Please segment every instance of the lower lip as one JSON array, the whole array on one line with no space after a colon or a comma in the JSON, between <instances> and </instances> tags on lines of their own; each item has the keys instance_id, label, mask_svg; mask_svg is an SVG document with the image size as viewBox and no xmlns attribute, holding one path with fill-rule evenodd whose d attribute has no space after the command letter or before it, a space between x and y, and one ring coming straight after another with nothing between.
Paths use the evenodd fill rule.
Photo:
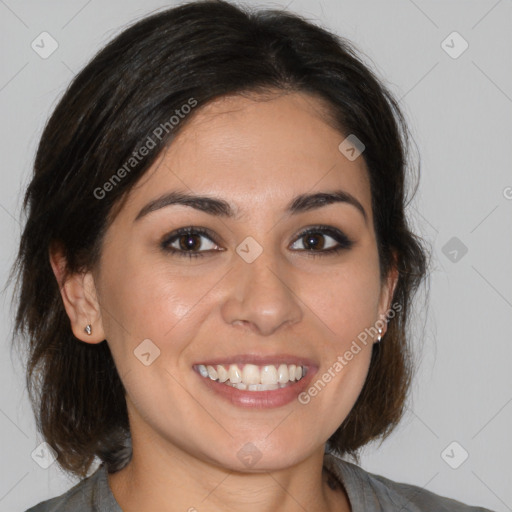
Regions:
<instances>
[{"instance_id":1,"label":"lower lip","mask_svg":"<svg viewBox=\"0 0 512 512\"><path fill-rule=\"evenodd\" d=\"M211 390L234 405L239 407L264 409L280 407L288 404L297 399L299 394L307 388L317 370L316 369L308 368L307 374L300 380L288 386L274 390L264 391L245 391L213 380L209 378L205 378L198 374L198 378Z\"/></svg>"}]
</instances>

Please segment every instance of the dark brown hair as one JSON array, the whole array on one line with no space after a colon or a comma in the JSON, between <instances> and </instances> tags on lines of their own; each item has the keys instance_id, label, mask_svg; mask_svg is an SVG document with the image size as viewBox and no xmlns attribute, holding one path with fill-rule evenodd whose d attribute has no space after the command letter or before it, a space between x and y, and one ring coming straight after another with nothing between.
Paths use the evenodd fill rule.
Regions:
<instances>
[{"instance_id":1,"label":"dark brown hair","mask_svg":"<svg viewBox=\"0 0 512 512\"><path fill-rule=\"evenodd\" d=\"M347 41L289 12L277 10L252 10L221 1L210 0L189 3L151 15L127 29L102 49L73 80L46 124L38 149L32 178L24 199L26 221L15 266L17 311L14 337L27 342L27 385L40 432L57 453L60 467L78 476L85 476L96 456L106 463L110 472L123 468L130 458L130 438L124 388L113 361L107 341L89 345L74 337L49 260L49 251L53 244L61 245L69 274L93 268L99 261L103 236L124 198L175 135L194 115L182 116L177 124L169 120L192 99L197 103L194 112L218 96L274 91L309 93L328 106L328 116L343 135L353 134L365 144L363 156L368 169L382 277L396 264L400 274L392 302L400 305L381 343L374 345L368 377L352 411L327 444L339 453L357 457L357 450L373 439L386 437L401 418L411 378L412 359L408 343L407 329L411 300L426 272L426 255L419 239L410 231L405 214L409 138L407 127L396 100ZM151 138L155 146L148 152L141 151ZM112 182L114 174L123 178Z\"/></svg>"}]
</instances>

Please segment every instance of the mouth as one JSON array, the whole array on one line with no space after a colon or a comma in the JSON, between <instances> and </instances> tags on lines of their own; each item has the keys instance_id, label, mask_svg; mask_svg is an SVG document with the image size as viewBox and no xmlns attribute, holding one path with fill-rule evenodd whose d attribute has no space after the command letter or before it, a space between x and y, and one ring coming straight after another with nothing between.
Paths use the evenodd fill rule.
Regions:
<instances>
[{"instance_id":1,"label":"mouth","mask_svg":"<svg viewBox=\"0 0 512 512\"><path fill-rule=\"evenodd\" d=\"M239 355L228 359L204 362L193 365L193 369L208 391L238 407L247 408L265 409L283 406L297 400L298 395L308 386L318 369L318 365L310 360L289 355L271 356Z\"/></svg>"},{"instance_id":2,"label":"mouth","mask_svg":"<svg viewBox=\"0 0 512 512\"><path fill-rule=\"evenodd\" d=\"M206 365L202 364L194 365L194 369L204 378L244 391L254 392L261 391L271 391L284 388L290 386L304 378L308 371L308 366L302 365L279 363L261 365L242 363L228 364Z\"/></svg>"}]
</instances>

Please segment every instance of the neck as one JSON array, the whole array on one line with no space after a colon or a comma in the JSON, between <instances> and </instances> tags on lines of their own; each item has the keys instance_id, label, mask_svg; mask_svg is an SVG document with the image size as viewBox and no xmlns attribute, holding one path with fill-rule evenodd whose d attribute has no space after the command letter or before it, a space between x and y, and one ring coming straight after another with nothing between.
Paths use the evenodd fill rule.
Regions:
<instances>
[{"instance_id":1,"label":"neck","mask_svg":"<svg viewBox=\"0 0 512 512\"><path fill-rule=\"evenodd\" d=\"M120 471L109 476L109 485L117 501L124 512L142 512L158 510L162 512L199 512L206 509L210 512L272 512L276 510L287 512L306 510L310 512L330 511L347 512L351 510L346 493L342 486L334 485L335 479L323 469L323 446L304 460L291 467L277 470L245 473L226 469L202 460L174 447L162 446L154 442L140 446L136 438L132 440L133 456L129 464Z\"/></svg>"}]
</instances>

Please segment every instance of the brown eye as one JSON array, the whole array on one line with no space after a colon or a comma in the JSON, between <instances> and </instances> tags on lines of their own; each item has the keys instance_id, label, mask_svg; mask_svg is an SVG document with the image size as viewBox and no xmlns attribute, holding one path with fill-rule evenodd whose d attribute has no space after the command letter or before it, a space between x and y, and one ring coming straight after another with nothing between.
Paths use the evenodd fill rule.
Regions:
<instances>
[{"instance_id":1,"label":"brown eye","mask_svg":"<svg viewBox=\"0 0 512 512\"><path fill-rule=\"evenodd\" d=\"M201 257L205 255L203 253L218 250L218 245L213 241L212 236L209 231L202 228L187 227L179 229L165 237L161 245L163 250L182 256L191 257Z\"/></svg>"},{"instance_id":2,"label":"brown eye","mask_svg":"<svg viewBox=\"0 0 512 512\"><path fill-rule=\"evenodd\" d=\"M304 244L308 250L311 249L323 249L325 245L325 235L318 233L308 234L303 237Z\"/></svg>"},{"instance_id":3,"label":"brown eye","mask_svg":"<svg viewBox=\"0 0 512 512\"><path fill-rule=\"evenodd\" d=\"M293 244L292 248L296 249L298 248L294 246L301 241L304 248L299 250L310 253L331 254L336 253L342 250L350 248L354 243L343 233L335 228L325 227L319 227L317 228L311 228L301 233L297 241Z\"/></svg>"},{"instance_id":4,"label":"brown eye","mask_svg":"<svg viewBox=\"0 0 512 512\"><path fill-rule=\"evenodd\" d=\"M188 234L186 235L181 235L178 239L180 249L185 251L190 250L199 250L201 246L201 239L199 235L193 234Z\"/></svg>"}]
</instances>

